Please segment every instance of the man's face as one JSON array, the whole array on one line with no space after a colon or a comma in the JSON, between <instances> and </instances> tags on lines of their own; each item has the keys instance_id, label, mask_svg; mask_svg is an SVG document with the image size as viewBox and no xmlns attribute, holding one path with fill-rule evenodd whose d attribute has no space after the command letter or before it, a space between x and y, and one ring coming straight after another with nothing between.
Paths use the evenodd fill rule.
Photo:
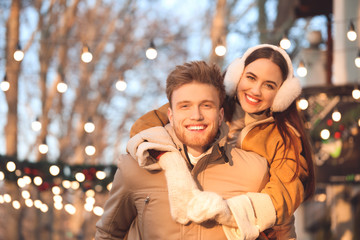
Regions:
<instances>
[{"instance_id":1,"label":"man's face","mask_svg":"<svg viewBox=\"0 0 360 240\"><path fill-rule=\"evenodd\" d=\"M195 82L186 84L175 90L172 95L172 107L168 109L168 117L178 139L187 146L189 152L194 156L198 156L204 152L213 141L218 131L220 125L223 119L224 113L223 108L220 109L220 101L217 89L212 85Z\"/></svg>"}]
</instances>

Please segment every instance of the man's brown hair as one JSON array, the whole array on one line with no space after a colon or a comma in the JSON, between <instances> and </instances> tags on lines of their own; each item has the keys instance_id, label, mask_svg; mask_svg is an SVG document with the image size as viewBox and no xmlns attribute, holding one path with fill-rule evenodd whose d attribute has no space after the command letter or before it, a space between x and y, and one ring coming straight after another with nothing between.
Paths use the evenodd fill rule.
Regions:
<instances>
[{"instance_id":1,"label":"man's brown hair","mask_svg":"<svg viewBox=\"0 0 360 240\"><path fill-rule=\"evenodd\" d=\"M173 91L186 84L194 82L202 83L207 84L214 86L217 90L219 94L220 103L220 107L222 107L226 94L223 79L220 68L216 64L209 65L204 61L194 61L186 63L182 65L178 65L169 75L166 82L166 92L171 108L171 100Z\"/></svg>"}]
</instances>

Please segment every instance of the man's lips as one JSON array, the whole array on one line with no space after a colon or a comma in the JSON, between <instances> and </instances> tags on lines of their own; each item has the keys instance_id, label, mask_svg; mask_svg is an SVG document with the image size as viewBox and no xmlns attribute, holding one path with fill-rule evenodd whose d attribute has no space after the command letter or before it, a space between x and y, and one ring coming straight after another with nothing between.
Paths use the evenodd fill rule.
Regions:
<instances>
[{"instance_id":1,"label":"man's lips","mask_svg":"<svg viewBox=\"0 0 360 240\"><path fill-rule=\"evenodd\" d=\"M200 131L204 130L207 126L208 125L187 125L186 128L191 131Z\"/></svg>"}]
</instances>

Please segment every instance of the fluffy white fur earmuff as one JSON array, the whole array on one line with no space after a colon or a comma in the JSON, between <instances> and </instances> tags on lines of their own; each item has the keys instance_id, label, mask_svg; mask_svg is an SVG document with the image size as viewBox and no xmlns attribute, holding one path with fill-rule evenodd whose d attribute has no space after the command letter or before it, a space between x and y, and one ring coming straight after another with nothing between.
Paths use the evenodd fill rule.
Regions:
<instances>
[{"instance_id":1,"label":"fluffy white fur earmuff","mask_svg":"<svg viewBox=\"0 0 360 240\"><path fill-rule=\"evenodd\" d=\"M224 80L225 89L227 94L231 97L235 95L238 83L243 73L244 69L245 61L250 54L256 50L261 48L268 47L273 49L278 52L283 56L287 63L288 67L288 75L286 79L283 83L275 97L271 110L275 112L281 112L287 109L294 100L300 95L302 88L299 80L294 77L292 63L290 58L286 51L281 48L274 45L266 44L261 44L254 47L248 49L241 58L237 58L231 63L227 69Z\"/></svg>"}]
</instances>

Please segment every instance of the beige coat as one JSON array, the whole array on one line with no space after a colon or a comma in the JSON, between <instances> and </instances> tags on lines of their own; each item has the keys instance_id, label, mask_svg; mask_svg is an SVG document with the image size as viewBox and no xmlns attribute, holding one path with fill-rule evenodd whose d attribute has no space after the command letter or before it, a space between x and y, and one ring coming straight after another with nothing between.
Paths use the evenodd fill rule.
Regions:
<instances>
[{"instance_id":1,"label":"beige coat","mask_svg":"<svg viewBox=\"0 0 360 240\"><path fill-rule=\"evenodd\" d=\"M174 221L171 216L166 183L164 172L155 166L150 170L139 167L138 163L127 154L120 158L109 199L106 204L104 214L96 225L97 229L96 239L123 239L128 232L128 240L139 239L154 240L164 239L209 240L226 239L222 226L213 221L200 224L190 223L186 225L182 225ZM256 154L238 149L232 149L226 158L220 148L225 146L225 138L220 138L203 158L199 160L191 172L201 190L216 192L226 199L248 192L259 192L269 180L267 163L265 159ZM184 153L183 145L176 139L172 131L170 133L179 149Z\"/></svg>"}]
</instances>

